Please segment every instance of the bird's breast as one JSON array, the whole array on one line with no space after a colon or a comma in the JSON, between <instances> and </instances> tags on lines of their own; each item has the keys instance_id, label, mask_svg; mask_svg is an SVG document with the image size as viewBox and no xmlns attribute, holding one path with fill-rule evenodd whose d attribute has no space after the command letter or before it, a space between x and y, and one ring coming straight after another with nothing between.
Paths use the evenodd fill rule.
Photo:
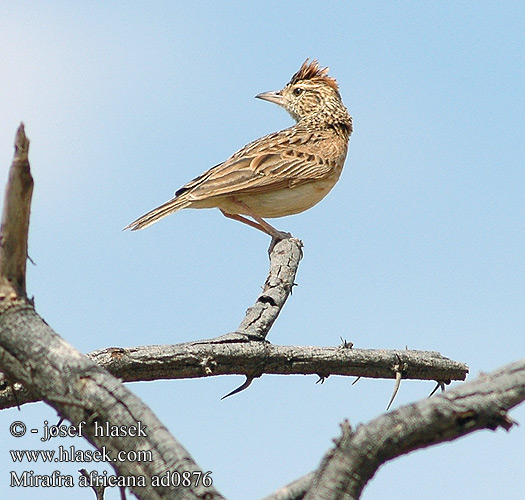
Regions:
<instances>
[{"instance_id":1,"label":"bird's breast","mask_svg":"<svg viewBox=\"0 0 525 500\"><path fill-rule=\"evenodd\" d=\"M319 180L268 192L253 194L238 194L234 198L242 202L258 215L263 218L276 218L300 213L307 210L315 205L325 197L337 182L337 178L331 179ZM244 215L250 215L239 211L239 206L232 202L231 197L226 197L216 204L226 212Z\"/></svg>"}]
</instances>

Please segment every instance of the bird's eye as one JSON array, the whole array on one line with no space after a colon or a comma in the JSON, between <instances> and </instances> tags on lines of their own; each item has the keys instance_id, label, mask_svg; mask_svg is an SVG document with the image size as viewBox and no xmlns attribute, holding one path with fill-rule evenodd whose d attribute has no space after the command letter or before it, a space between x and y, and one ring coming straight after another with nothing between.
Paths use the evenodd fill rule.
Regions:
<instances>
[{"instance_id":1,"label":"bird's eye","mask_svg":"<svg viewBox=\"0 0 525 500\"><path fill-rule=\"evenodd\" d=\"M299 87L298 87L293 90L293 92L294 96L298 96L302 94L304 90L305 89L303 89Z\"/></svg>"}]
</instances>

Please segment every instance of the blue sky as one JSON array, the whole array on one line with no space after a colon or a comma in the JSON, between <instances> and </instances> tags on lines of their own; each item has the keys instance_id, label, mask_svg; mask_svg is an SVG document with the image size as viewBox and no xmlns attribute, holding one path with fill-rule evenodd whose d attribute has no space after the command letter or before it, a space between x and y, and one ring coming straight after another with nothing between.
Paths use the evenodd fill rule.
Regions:
<instances>
[{"instance_id":1,"label":"blue sky","mask_svg":"<svg viewBox=\"0 0 525 500\"><path fill-rule=\"evenodd\" d=\"M338 185L322 203L305 213L271 222L305 241L305 255L293 294L268 338L275 344L336 346L341 336L364 348L405 348L432 350L469 365L472 377L524 356L525 342L524 101L524 14L522 2L235 2L19 2L4 2L0 8L0 174L3 187L12 156L14 135L20 120L25 122L35 183L30 234L29 294L34 295L38 311L60 335L85 353L100 347L174 343L212 337L236 329L267 273L267 237L212 210L184 210L137 234L120 230L132 220L171 197L178 187L257 137L292 124L290 117L278 107L252 98L259 92L281 88L307 57L318 59L339 82L344 101L355 122L345 169ZM314 377L264 377L243 393L222 402L219 398L243 382L241 377L129 384L212 476L218 489L230 500L258 499L316 467L345 417L355 426L384 412L393 382L331 377L321 386ZM383 466L363 494L364 499L398 496L409 498L522 498L522 467L525 430L522 425L509 432L481 432L455 442L417 452ZM28 470L29 466L13 466L7 449L42 449L36 438L9 438L8 425L16 419L38 427L57 418L52 410L40 403L0 413L3 442L0 459L0 484L8 489L10 470ZM426 397L433 387L431 382L404 382L396 406ZM10 498L71 498L71 491L6 489ZM77 499L92 499L93 492L75 488ZM60 464L61 472L75 474L78 464ZM510 415L523 423L525 412L522 406ZM80 440L49 444L54 450L58 444L84 446ZM55 469L35 464L35 473Z\"/></svg>"}]
</instances>

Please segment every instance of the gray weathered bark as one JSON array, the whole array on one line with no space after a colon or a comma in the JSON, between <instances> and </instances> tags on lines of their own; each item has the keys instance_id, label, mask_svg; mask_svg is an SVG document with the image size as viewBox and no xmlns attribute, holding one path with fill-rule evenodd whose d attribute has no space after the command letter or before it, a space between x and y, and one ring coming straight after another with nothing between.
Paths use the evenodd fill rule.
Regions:
<instances>
[{"instance_id":1,"label":"gray weathered bark","mask_svg":"<svg viewBox=\"0 0 525 500\"><path fill-rule=\"evenodd\" d=\"M326 454L317 470L272 494L263 500L358 500L365 486L381 465L388 461L415 450L452 440L482 429L495 430L500 427L508 431L514 423L507 414L510 409L525 401L525 359L478 377L440 395L405 406L377 418L352 430L348 422L342 422L342 435Z\"/></svg>"},{"instance_id":2,"label":"gray weathered bark","mask_svg":"<svg viewBox=\"0 0 525 500\"><path fill-rule=\"evenodd\" d=\"M145 404L128 390L121 382L59 337L36 312L25 291L25 263L27 256L27 234L32 187L32 181L27 154L29 144L22 125L17 133L15 154L8 183L2 224L2 244L0 250L0 367L10 381L22 383L27 390L57 410L58 414L75 425L85 422L82 435L100 450L105 449L109 455L117 460L110 463L120 475L132 478L144 478L145 486L130 487L139 498L185 500L224 498L211 486L197 485L193 482L186 488L151 486L152 479L167 472L202 472L186 450L179 444ZM139 421L145 431L146 437L125 436L121 437L97 436L95 430L97 424L137 426ZM129 452L151 452L152 461L133 461L119 460L118 453L122 450Z\"/></svg>"}]
</instances>

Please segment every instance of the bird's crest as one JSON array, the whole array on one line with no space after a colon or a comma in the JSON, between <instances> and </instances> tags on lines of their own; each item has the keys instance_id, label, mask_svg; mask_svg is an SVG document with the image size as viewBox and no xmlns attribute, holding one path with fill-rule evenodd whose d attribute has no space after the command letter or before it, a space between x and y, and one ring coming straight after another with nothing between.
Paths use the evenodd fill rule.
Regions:
<instances>
[{"instance_id":1,"label":"bird's crest","mask_svg":"<svg viewBox=\"0 0 525 500\"><path fill-rule=\"evenodd\" d=\"M338 91L338 85L335 79L327 75L329 68L327 67L321 69L317 60L310 62L307 58L299 70L293 75L289 83L291 85L292 85L302 80L314 80L322 81Z\"/></svg>"}]
</instances>

